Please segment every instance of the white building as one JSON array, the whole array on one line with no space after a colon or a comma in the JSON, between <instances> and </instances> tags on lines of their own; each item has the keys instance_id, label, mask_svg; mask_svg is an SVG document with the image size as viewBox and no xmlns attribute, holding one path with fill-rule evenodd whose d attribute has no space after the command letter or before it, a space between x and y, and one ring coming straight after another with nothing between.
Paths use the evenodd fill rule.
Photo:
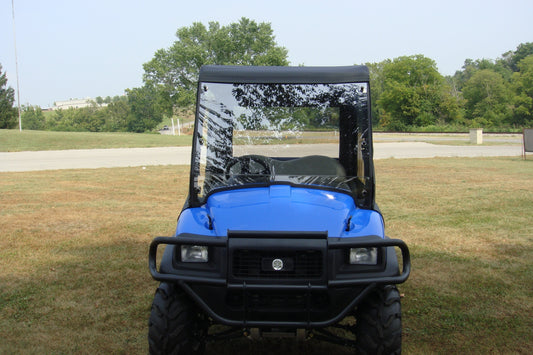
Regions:
<instances>
[{"instance_id":1,"label":"white building","mask_svg":"<svg viewBox=\"0 0 533 355\"><path fill-rule=\"evenodd\" d=\"M94 104L95 104L95 101L90 98L86 98L84 99L72 99L64 101L56 101L51 109L54 110L63 109L65 110L71 108L80 108L89 107ZM104 103L100 105L97 105L100 107L104 107L108 105Z\"/></svg>"}]
</instances>

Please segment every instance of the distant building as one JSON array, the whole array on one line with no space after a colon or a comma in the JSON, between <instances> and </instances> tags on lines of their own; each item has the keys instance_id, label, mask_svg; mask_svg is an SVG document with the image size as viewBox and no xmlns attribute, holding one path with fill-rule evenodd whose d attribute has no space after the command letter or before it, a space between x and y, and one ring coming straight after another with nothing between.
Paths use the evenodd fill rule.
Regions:
<instances>
[{"instance_id":1,"label":"distant building","mask_svg":"<svg viewBox=\"0 0 533 355\"><path fill-rule=\"evenodd\" d=\"M52 110L64 109L65 110L71 108L80 108L89 107L96 104L94 100L90 98L87 98L83 99L72 99L64 101L56 101L51 109ZM108 106L107 105L107 103L103 103L97 106L102 107Z\"/></svg>"}]
</instances>

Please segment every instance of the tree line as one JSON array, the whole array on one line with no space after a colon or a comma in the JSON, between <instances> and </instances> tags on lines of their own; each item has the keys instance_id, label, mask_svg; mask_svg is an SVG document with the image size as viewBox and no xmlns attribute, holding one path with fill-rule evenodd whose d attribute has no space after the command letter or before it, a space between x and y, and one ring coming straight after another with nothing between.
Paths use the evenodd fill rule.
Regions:
<instances>
[{"instance_id":1,"label":"tree line","mask_svg":"<svg viewBox=\"0 0 533 355\"><path fill-rule=\"evenodd\" d=\"M507 52L495 60L487 59L465 60L463 67L452 76L443 77L438 71L435 61L422 55L406 56L384 61L379 63L367 63L371 73L371 80L374 123L382 129L396 131L421 130L460 130L470 127L482 127L495 130L507 130L533 126L533 42L518 45L516 50Z\"/></svg>"},{"instance_id":2,"label":"tree line","mask_svg":"<svg viewBox=\"0 0 533 355\"><path fill-rule=\"evenodd\" d=\"M523 43L494 60L490 59L465 60L463 67L452 76L444 76L439 73L435 61L422 55L404 56L375 63L366 63L371 73L372 111L375 128L392 131L460 131L472 127L481 127L494 130L513 130L533 126L533 43ZM194 106L196 98L197 77L201 66L207 64L244 65L288 65L288 50L276 43L274 33L269 23L258 23L243 17L237 22L222 27L218 22L198 23L177 29L175 42L169 47L158 50L150 61L144 64L143 87L126 89L126 95L117 100L97 98L91 107L53 111L45 115L39 106L26 105L21 112L23 129L70 131L114 131L145 132L154 130L167 117L171 117ZM0 64L0 128L15 128L18 124L18 112L14 105L14 90L7 85L6 76Z\"/></svg>"},{"instance_id":3,"label":"tree line","mask_svg":"<svg viewBox=\"0 0 533 355\"><path fill-rule=\"evenodd\" d=\"M97 98L90 106L81 108L58 109L45 114L40 107L31 105L23 106L21 115L24 129L33 130L68 131L107 132L134 132L139 133L152 131L163 119L163 112L158 106L158 95L154 90L148 87L126 89L126 96L109 99Z\"/></svg>"}]
</instances>

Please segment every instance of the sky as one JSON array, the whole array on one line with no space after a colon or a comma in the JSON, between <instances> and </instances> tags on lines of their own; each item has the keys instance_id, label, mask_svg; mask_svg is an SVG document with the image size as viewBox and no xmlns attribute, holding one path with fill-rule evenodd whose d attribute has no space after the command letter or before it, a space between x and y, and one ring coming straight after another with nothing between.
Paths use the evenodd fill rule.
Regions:
<instances>
[{"instance_id":1,"label":"sky","mask_svg":"<svg viewBox=\"0 0 533 355\"><path fill-rule=\"evenodd\" d=\"M452 75L461 68L466 59L498 59L503 53L515 49L520 43L533 42L533 0L484 1L454 0L443 1L435 0L372 1L346 0L271 0L267 1L213 0L192 1L174 0L45 0L0 0L0 64L8 79L8 85L16 90L17 84L12 3L14 3L16 43L19 72L20 102L24 105L38 105L44 108L52 106L54 102L76 98L123 95L125 89L142 86L143 64L152 59L156 50L170 47L176 39L175 35L177 28L190 26L194 22L216 21L223 25L238 22L241 17L271 24L277 44L288 49L288 59L292 65L322 66L360 64L411 55L421 54L434 60L441 75Z\"/></svg>"}]
</instances>

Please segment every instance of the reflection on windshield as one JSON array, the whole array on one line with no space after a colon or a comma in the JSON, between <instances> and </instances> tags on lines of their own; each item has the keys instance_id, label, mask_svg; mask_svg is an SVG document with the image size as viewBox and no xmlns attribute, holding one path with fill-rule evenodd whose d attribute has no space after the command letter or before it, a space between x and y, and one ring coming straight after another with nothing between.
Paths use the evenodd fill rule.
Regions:
<instances>
[{"instance_id":1,"label":"reflection on windshield","mask_svg":"<svg viewBox=\"0 0 533 355\"><path fill-rule=\"evenodd\" d=\"M329 84L237 84L201 83L194 148L194 191L200 201L215 189L251 184L291 183L297 185L310 185L350 191L363 191L366 183L365 158L365 145L368 140L369 129L367 125L368 106L367 83Z\"/></svg>"}]
</instances>

